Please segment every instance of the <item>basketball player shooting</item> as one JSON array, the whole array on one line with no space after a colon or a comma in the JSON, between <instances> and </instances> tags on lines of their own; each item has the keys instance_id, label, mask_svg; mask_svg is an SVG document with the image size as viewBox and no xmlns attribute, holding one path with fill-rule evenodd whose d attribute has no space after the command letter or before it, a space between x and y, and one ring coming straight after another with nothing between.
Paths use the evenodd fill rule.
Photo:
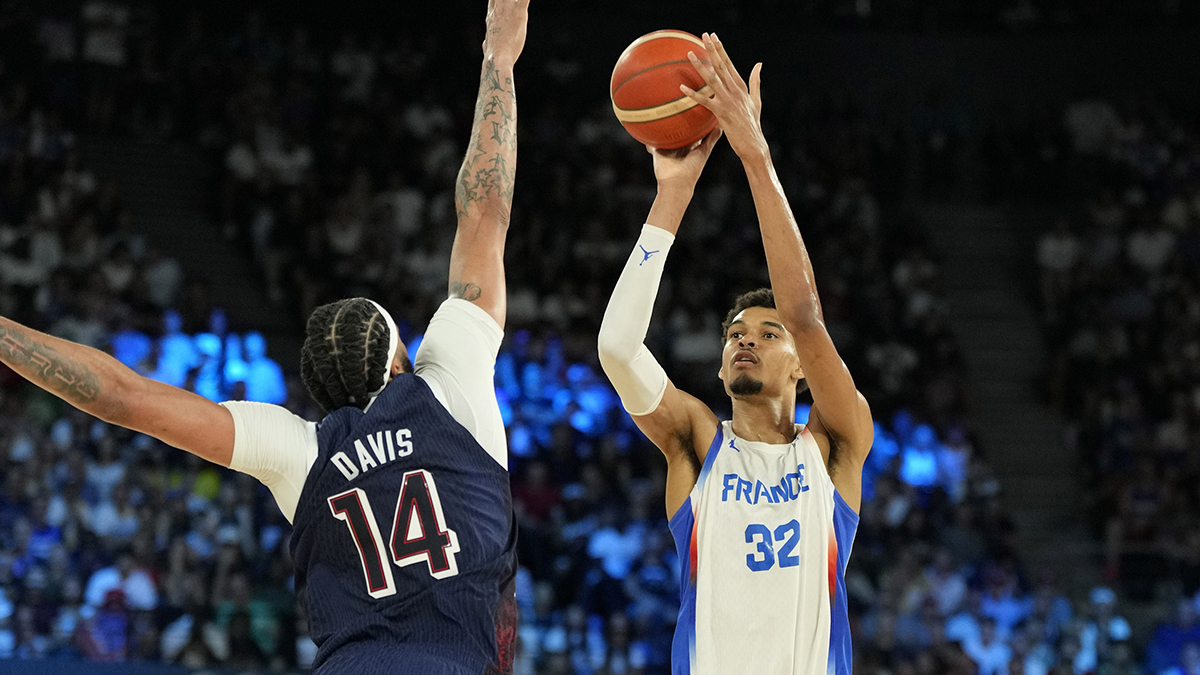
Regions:
<instances>
[{"instance_id":1,"label":"basketball player shooting","mask_svg":"<svg viewBox=\"0 0 1200 675\"><path fill-rule=\"evenodd\" d=\"M826 330L807 251L775 171L761 126L760 65L754 68L748 85L736 71L718 38L703 36L711 66L689 57L710 88L711 98L682 86L683 94L715 114L720 127L683 157L652 151L658 191L647 222L613 292L599 335L600 362L637 424L668 460L666 504L681 563L681 608L672 651L672 675L746 673L809 675L851 673L851 649L844 574L858 521L862 467L873 440L871 413ZM739 296L722 326L724 345L719 376L732 400L732 421L721 421L702 401L677 389L643 343L666 258L704 165L723 132L743 164L752 187L772 286ZM815 399L808 425L795 425L796 397L806 384Z\"/></svg>"},{"instance_id":2,"label":"basketball player shooting","mask_svg":"<svg viewBox=\"0 0 1200 675\"><path fill-rule=\"evenodd\" d=\"M307 390L328 414L318 425L306 422L279 406L243 402L214 403L186 391L143 378L102 352L55 338L0 318L0 360L25 378L102 420L138 431L210 461L254 476L269 488L294 529L290 545L296 568L295 584L318 649L313 669L318 675L416 673L439 675L511 673L516 624L515 581L515 529L509 488L506 441L493 386L494 363L503 335L506 307L503 255L516 167L516 104L512 69L525 44L528 0L489 0L482 72L471 139L456 187L458 222L450 266L449 295L429 323L421 349L412 363L388 312L370 299L345 299L316 309L308 321L300 365Z\"/></svg>"}]
</instances>

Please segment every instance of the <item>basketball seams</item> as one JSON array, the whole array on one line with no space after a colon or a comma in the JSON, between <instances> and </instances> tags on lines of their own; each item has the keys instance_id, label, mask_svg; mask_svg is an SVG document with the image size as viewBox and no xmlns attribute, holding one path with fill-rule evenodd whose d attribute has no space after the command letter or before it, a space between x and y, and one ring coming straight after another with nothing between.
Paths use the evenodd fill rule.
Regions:
<instances>
[{"instance_id":1,"label":"basketball seams","mask_svg":"<svg viewBox=\"0 0 1200 675\"><path fill-rule=\"evenodd\" d=\"M678 98L658 105L645 108L631 109L621 108L614 103L613 108L618 120L624 123L642 123L663 120L690 111L699 104L688 96L681 96ZM706 85L696 92L705 95L712 89Z\"/></svg>"},{"instance_id":2,"label":"basketball seams","mask_svg":"<svg viewBox=\"0 0 1200 675\"><path fill-rule=\"evenodd\" d=\"M624 50L612 72L610 83L610 98L615 115L628 132L640 143L664 149L683 147L702 138L718 124L711 113L689 97L681 95L677 83L683 83L698 91L711 90L692 66L687 54L692 50L706 65L711 60L700 38L684 31L660 30L639 37Z\"/></svg>"},{"instance_id":3,"label":"basketball seams","mask_svg":"<svg viewBox=\"0 0 1200 675\"><path fill-rule=\"evenodd\" d=\"M684 31L672 30L660 30L645 35L637 39L627 47L621 56L623 57L631 51L642 45L657 39L672 38L682 39L704 48L703 41L691 34Z\"/></svg>"},{"instance_id":4,"label":"basketball seams","mask_svg":"<svg viewBox=\"0 0 1200 675\"><path fill-rule=\"evenodd\" d=\"M615 99L617 94L623 86L640 75L647 73L659 68L667 66L686 64L690 64L689 60L685 59L683 60L665 61L643 69L628 76L618 84L612 88L610 97ZM703 64L711 67L712 63L705 61L701 61Z\"/></svg>"}]
</instances>

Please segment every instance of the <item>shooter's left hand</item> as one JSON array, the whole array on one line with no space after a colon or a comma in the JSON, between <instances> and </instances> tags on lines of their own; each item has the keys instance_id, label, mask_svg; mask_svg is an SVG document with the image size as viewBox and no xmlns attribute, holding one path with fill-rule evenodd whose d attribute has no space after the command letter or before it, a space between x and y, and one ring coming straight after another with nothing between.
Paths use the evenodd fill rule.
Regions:
<instances>
[{"instance_id":1,"label":"shooter's left hand","mask_svg":"<svg viewBox=\"0 0 1200 675\"><path fill-rule=\"evenodd\" d=\"M716 34L705 33L702 37L711 65L707 65L700 61L694 52L689 52L689 60L711 89L712 97L700 94L685 85L680 86L682 92L713 113L733 149L744 162L769 155L769 148L762 130L761 115L760 75L762 64L757 64L751 72L749 86L737 71Z\"/></svg>"}]
</instances>

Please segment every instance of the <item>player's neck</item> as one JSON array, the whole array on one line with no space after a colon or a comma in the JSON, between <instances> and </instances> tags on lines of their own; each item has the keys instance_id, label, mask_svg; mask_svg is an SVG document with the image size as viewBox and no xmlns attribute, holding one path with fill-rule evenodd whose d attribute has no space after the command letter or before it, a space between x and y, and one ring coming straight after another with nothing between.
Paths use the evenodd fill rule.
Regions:
<instances>
[{"instance_id":1,"label":"player's neck","mask_svg":"<svg viewBox=\"0 0 1200 675\"><path fill-rule=\"evenodd\" d=\"M756 396L747 398L733 398L732 429L737 436L746 440L778 445L790 443L796 438L795 417L795 402L784 397L769 397Z\"/></svg>"}]
</instances>

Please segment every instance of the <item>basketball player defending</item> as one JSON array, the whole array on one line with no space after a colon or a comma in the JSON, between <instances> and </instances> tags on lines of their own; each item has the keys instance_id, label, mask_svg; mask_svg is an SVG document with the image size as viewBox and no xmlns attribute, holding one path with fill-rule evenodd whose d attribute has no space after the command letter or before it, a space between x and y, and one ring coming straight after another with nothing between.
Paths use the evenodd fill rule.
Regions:
<instances>
[{"instance_id":1,"label":"basketball player defending","mask_svg":"<svg viewBox=\"0 0 1200 675\"><path fill-rule=\"evenodd\" d=\"M658 192L642 233L613 292L598 339L601 363L636 422L668 459L666 503L682 566L680 614L673 645L672 674L850 675L852 655L843 575L857 526L862 467L874 437L871 414L826 330L807 252L772 164L760 123L759 66L751 75L749 88L734 69L718 39L704 36L712 67L692 60L711 88L712 98L687 90L683 93L715 113L721 127L682 158L653 152ZM724 346L719 374L732 401L732 421L720 421L702 401L677 389L643 344L665 260L704 165L722 132L744 164L756 203L772 287L741 295L722 326ZM796 392L807 383L815 400L807 426L795 425Z\"/></svg>"},{"instance_id":2,"label":"basketball player defending","mask_svg":"<svg viewBox=\"0 0 1200 675\"><path fill-rule=\"evenodd\" d=\"M428 326L422 348L411 363L388 311L369 299L348 299L318 308L309 319L301 366L305 386L329 415L315 425L272 405L238 402L217 405L191 393L138 376L107 355L0 319L0 360L27 379L105 421L145 433L218 464L252 475L269 487L282 511L294 525L291 547L296 567L295 584L319 650L313 667L319 675L412 673L458 675L511 672L515 631L515 531L510 496L505 435L493 387L494 361L502 340L506 306L503 254L516 166L516 107L512 70L525 41L528 0L490 0L483 67L471 141L456 187L458 225L450 266L449 295Z\"/></svg>"}]
</instances>

